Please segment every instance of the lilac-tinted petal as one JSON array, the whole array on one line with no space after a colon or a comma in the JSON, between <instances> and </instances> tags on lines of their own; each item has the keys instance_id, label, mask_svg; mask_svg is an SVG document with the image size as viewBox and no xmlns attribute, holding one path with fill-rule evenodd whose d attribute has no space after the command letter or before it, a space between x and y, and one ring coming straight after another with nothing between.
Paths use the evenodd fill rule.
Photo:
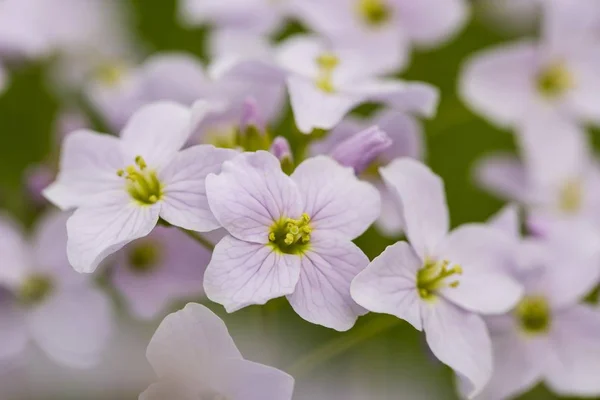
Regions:
<instances>
[{"instance_id":1,"label":"lilac-tinted petal","mask_svg":"<svg viewBox=\"0 0 600 400\"><path fill-rule=\"evenodd\" d=\"M519 214L519 208L513 204L509 204L492 216L488 221L488 225L503 232L505 234L517 240L522 236L520 232L521 228Z\"/></svg>"},{"instance_id":2,"label":"lilac-tinted petal","mask_svg":"<svg viewBox=\"0 0 600 400\"><path fill-rule=\"evenodd\" d=\"M369 261L363 251L343 236L319 235L315 233L311 239L311 246L302 258L302 266L299 279L295 292L287 297L296 312L307 321L340 331L345 331L351 328L359 316L366 312L353 300L350 293L350 286L353 278L368 265Z\"/></svg>"},{"instance_id":3,"label":"lilac-tinted petal","mask_svg":"<svg viewBox=\"0 0 600 400\"><path fill-rule=\"evenodd\" d=\"M577 305L568 310L553 315L552 326L549 340L551 341L553 352L547 360L546 381L550 388L559 395L568 396L580 396L591 397L600 395L600 381L597 376L600 369L600 343L597 338L600 333L600 312L588 305Z\"/></svg>"},{"instance_id":4,"label":"lilac-tinted petal","mask_svg":"<svg viewBox=\"0 0 600 400\"><path fill-rule=\"evenodd\" d=\"M112 274L112 281L115 287L121 294L131 312L137 317L144 319L154 319L169 308L173 301L190 297L198 298L204 295L203 284L204 271L210 260L212 253L182 232L178 229L158 226L149 236L134 242L121 251L117 259L117 264ZM143 249L147 246L152 246L156 253L156 258L148 267L148 271L138 271L132 257L139 248Z\"/></svg>"},{"instance_id":5,"label":"lilac-tinted petal","mask_svg":"<svg viewBox=\"0 0 600 400\"><path fill-rule=\"evenodd\" d=\"M302 196L304 204L304 211L311 217L311 227L320 232L334 232L354 239L365 231L376 219L380 213L380 197L378 192L371 184L358 180L352 168L343 167L327 156L318 156L308 159L298 166L292 175L292 179L296 182Z\"/></svg>"},{"instance_id":6,"label":"lilac-tinted petal","mask_svg":"<svg viewBox=\"0 0 600 400\"><path fill-rule=\"evenodd\" d=\"M163 400L169 398L175 400L198 400L198 394L193 388L184 386L179 383L171 382L166 380L164 381L160 381L151 385L139 396L138 400Z\"/></svg>"},{"instance_id":7,"label":"lilac-tinted petal","mask_svg":"<svg viewBox=\"0 0 600 400\"><path fill-rule=\"evenodd\" d=\"M88 273L93 272L101 261L107 256L117 251L131 241L148 235L157 223L160 209L160 205L144 206L135 203L125 192L121 195L113 197L93 207L79 208L69 219L67 223L68 240L67 247L67 252L70 263L76 271Z\"/></svg>"},{"instance_id":8,"label":"lilac-tinted petal","mask_svg":"<svg viewBox=\"0 0 600 400\"><path fill-rule=\"evenodd\" d=\"M254 400L274 399L281 400L291 400L294 387L294 378L284 372L272 367L267 366L242 359L231 359L226 361L219 367L223 369L223 382L216 389L227 398L235 399Z\"/></svg>"},{"instance_id":9,"label":"lilac-tinted petal","mask_svg":"<svg viewBox=\"0 0 600 400\"><path fill-rule=\"evenodd\" d=\"M463 100L474 110L499 125L506 126L513 124L525 116L535 98L535 80L538 64L538 50L532 42L520 42L484 51L475 55L465 63L460 79L459 88Z\"/></svg>"},{"instance_id":10,"label":"lilac-tinted petal","mask_svg":"<svg viewBox=\"0 0 600 400\"><path fill-rule=\"evenodd\" d=\"M360 305L373 312L392 314L407 321L417 329L422 330L422 324L420 310L420 298L416 286L417 275L418 269L422 267L422 262L407 242L400 242L388 247L370 263L368 267L357 275L352 282L351 289L352 298Z\"/></svg>"},{"instance_id":11,"label":"lilac-tinted petal","mask_svg":"<svg viewBox=\"0 0 600 400\"><path fill-rule=\"evenodd\" d=\"M424 144L424 139L421 126L418 120L406 113L394 110L384 110L373 118L372 123L378 126L382 130L387 133L392 140L392 146L383 153L381 158L388 162L400 157L409 157L417 159L423 159L425 147Z\"/></svg>"},{"instance_id":12,"label":"lilac-tinted petal","mask_svg":"<svg viewBox=\"0 0 600 400\"><path fill-rule=\"evenodd\" d=\"M297 127L302 132L307 134L312 132L315 129L330 129L337 125L348 112L362 101L365 100L361 93L350 94L344 93L329 93L319 89L314 81L300 76L290 76L287 80L288 89L291 103Z\"/></svg>"},{"instance_id":13,"label":"lilac-tinted petal","mask_svg":"<svg viewBox=\"0 0 600 400\"><path fill-rule=\"evenodd\" d=\"M375 223L375 225L379 232L384 235L390 237L396 237L404 231L405 224L403 220L401 205L400 207L397 200L387 187L383 182L379 182L374 185L379 189L381 200L381 212L379 217Z\"/></svg>"},{"instance_id":14,"label":"lilac-tinted petal","mask_svg":"<svg viewBox=\"0 0 600 400\"><path fill-rule=\"evenodd\" d=\"M226 236L216 245L211 261L206 270L204 280L204 287L207 297L213 301L223 305L228 312L233 312L249 305L256 304L264 304L271 299L283 296L292 293L298 281L300 273L300 256L283 254L275 250L271 245L253 243L241 241L231 236Z\"/></svg>"},{"instance_id":15,"label":"lilac-tinted petal","mask_svg":"<svg viewBox=\"0 0 600 400\"><path fill-rule=\"evenodd\" d=\"M36 225L32 241L32 255L34 262L33 269L34 273L39 273L43 275L47 275L54 281L64 287L80 285L90 279L86 276L75 272L69 263L67 255L67 221L70 216L70 213L60 212L51 212L39 219Z\"/></svg>"},{"instance_id":16,"label":"lilac-tinted petal","mask_svg":"<svg viewBox=\"0 0 600 400\"><path fill-rule=\"evenodd\" d=\"M492 373L492 348L489 335L483 319L477 315L463 310L442 299L438 299L433 302L422 302L421 313L423 321L423 327L426 334L427 343L436 357L456 371L459 375L470 383L466 392L470 398L474 397L487 385Z\"/></svg>"},{"instance_id":17,"label":"lilac-tinted petal","mask_svg":"<svg viewBox=\"0 0 600 400\"><path fill-rule=\"evenodd\" d=\"M213 366L217 361L225 359L242 359L242 356L233 341L223 321L209 309L199 304L190 303L182 310L169 315L163 320L149 343L146 355L156 374L161 378L172 378L180 382L194 384L194 387L201 387L211 382L214 373Z\"/></svg>"},{"instance_id":18,"label":"lilac-tinted petal","mask_svg":"<svg viewBox=\"0 0 600 400\"><path fill-rule=\"evenodd\" d=\"M22 310L18 308L12 296L7 292L1 289L0 294L0 361L10 360L14 358L24 351L29 340L29 335Z\"/></svg>"},{"instance_id":19,"label":"lilac-tinted petal","mask_svg":"<svg viewBox=\"0 0 600 400\"><path fill-rule=\"evenodd\" d=\"M501 198L522 202L526 202L530 195L531 190L523 163L513 154L498 153L486 157L478 161L475 167L475 178L479 186Z\"/></svg>"},{"instance_id":20,"label":"lilac-tinted petal","mask_svg":"<svg viewBox=\"0 0 600 400\"><path fill-rule=\"evenodd\" d=\"M47 301L29 312L27 316L33 338L42 349L49 357L62 364L77 368L88 368L98 363L110 338L113 324L110 299L98 289L90 287L79 287L81 288L54 292Z\"/></svg>"},{"instance_id":21,"label":"lilac-tinted petal","mask_svg":"<svg viewBox=\"0 0 600 400\"><path fill-rule=\"evenodd\" d=\"M523 294L523 287L509 275L509 269L513 264L516 241L509 236L498 230L482 225L471 224L463 226L453 231L441 245L437 254L439 258L461 266L463 273L456 276L456 280L460 282L458 287L445 287L439 290L445 298L470 311L487 314L497 314L507 312L515 306Z\"/></svg>"},{"instance_id":22,"label":"lilac-tinted petal","mask_svg":"<svg viewBox=\"0 0 600 400\"><path fill-rule=\"evenodd\" d=\"M582 55L571 61L571 73L577 78L577 84L574 90L568 96L569 105L575 114L586 121L591 121L596 124L600 123L600 102L598 94L600 90L600 79L598 72L600 68L600 57L598 54L600 51L596 38L596 43L585 50Z\"/></svg>"},{"instance_id":23,"label":"lilac-tinted petal","mask_svg":"<svg viewBox=\"0 0 600 400\"><path fill-rule=\"evenodd\" d=\"M380 172L390 191L399 203L399 207L401 207L407 235L412 246L423 260L430 256L434 256L436 249L449 230L449 218L443 181L427 167L419 162L406 158L393 160L388 166L380 168Z\"/></svg>"},{"instance_id":24,"label":"lilac-tinted petal","mask_svg":"<svg viewBox=\"0 0 600 400\"><path fill-rule=\"evenodd\" d=\"M122 179L117 176L117 171L125 166L125 160L121 153L119 140L114 137L84 130L80 130L70 134L64 139L60 163L60 170L56 182L44 190L43 194L51 202L62 209L68 209L82 205L95 195L122 188Z\"/></svg>"},{"instance_id":25,"label":"lilac-tinted petal","mask_svg":"<svg viewBox=\"0 0 600 400\"><path fill-rule=\"evenodd\" d=\"M360 175L367 167L387 150L391 147L393 142L386 132L375 126L374 126L357 133L349 138L337 144L331 153L331 157L343 166L352 167L357 175Z\"/></svg>"},{"instance_id":26,"label":"lilac-tinted petal","mask_svg":"<svg viewBox=\"0 0 600 400\"><path fill-rule=\"evenodd\" d=\"M133 163L137 156L142 156L150 168L158 168L166 165L186 143L191 133L191 114L189 108L173 102L161 101L144 106L137 111L130 119L121 133L122 147L129 163Z\"/></svg>"},{"instance_id":27,"label":"lilac-tinted petal","mask_svg":"<svg viewBox=\"0 0 600 400\"><path fill-rule=\"evenodd\" d=\"M381 79L356 83L344 88L344 90L348 96L358 96L364 101L380 102L388 106L400 111L411 113L428 117L435 115L439 100L439 90L435 87L426 83L414 82L405 82L397 80L388 80Z\"/></svg>"},{"instance_id":28,"label":"lilac-tinted petal","mask_svg":"<svg viewBox=\"0 0 600 400\"><path fill-rule=\"evenodd\" d=\"M194 231L205 232L221 227L210 210L206 194L205 179L209 173L220 173L223 162L232 158L238 153L232 150L216 148L209 145L199 145L187 149L179 153L175 157L164 169L159 172L159 179L164 185L164 197L161 208L160 216L173 225Z\"/></svg>"},{"instance_id":29,"label":"lilac-tinted petal","mask_svg":"<svg viewBox=\"0 0 600 400\"><path fill-rule=\"evenodd\" d=\"M19 288L24 279L27 277L34 266L32 265L34 260L30 258L30 249L24 238L24 235L21 229L12 218L4 214L0 214L0 254L2 254L2 260L0 264L0 285L10 289L15 289Z\"/></svg>"},{"instance_id":30,"label":"lilac-tinted petal","mask_svg":"<svg viewBox=\"0 0 600 400\"><path fill-rule=\"evenodd\" d=\"M264 244L268 242L269 230L271 226L281 218L298 218L303 211L300 193L294 182L282 172L279 160L270 153L263 151L253 153L244 153L223 164L222 171L219 175L210 174L206 180L206 190L210 208L219 223L231 234L239 239Z\"/></svg>"},{"instance_id":31,"label":"lilac-tinted petal","mask_svg":"<svg viewBox=\"0 0 600 400\"><path fill-rule=\"evenodd\" d=\"M543 373L545 366L543 355L535 353L539 346L533 346L531 341L516 330L511 330L496 334L492 330L491 335L493 354L493 376L483 391L477 398L481 400L498 400L517 397L530 389L543 378ZM468 389L464 387L460 391Z\"/></svg>"},{"instance_id":32,"label":"lilac-tinted petal","mask_svg":"<svg viewBox=\"0 0 600 400\"><path fill-rule=\"evenodd\" d=\"M417 1L405 0L401 0L399 6L399 11L403 26L411 40L415 42L419 45L428 47L438 45L450 39L456 32L466 21L469 14L469 8L468 3L464 0L423 0Z\"/></svg>"}]
</instances>

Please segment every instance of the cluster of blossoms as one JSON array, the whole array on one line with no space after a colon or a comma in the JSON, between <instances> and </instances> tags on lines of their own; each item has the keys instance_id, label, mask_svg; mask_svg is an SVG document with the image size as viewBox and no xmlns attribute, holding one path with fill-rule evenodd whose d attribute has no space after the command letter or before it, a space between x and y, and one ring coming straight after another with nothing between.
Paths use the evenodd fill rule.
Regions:
<instances>
[{"instance_id":1,"label":"cluster of blossoms","mask_svg":"<svg viewBox=\"0 0 600 400\"><path fill-rule=\"evenodd\" d=\"M403 81L392 76L407 66L413 48L430 48L448 41L466 21L470 11L466 0L183 0L179 3L182 20L189 25L211 25L209 65L183 53L157 54L136 63L129 54L127 32L115 31L112 41L101 36L113 9L73 27L64 16L48 25L42 0L5 0L0 11L0 56L30 57L57 52L61 57L55 79L68 79L116 135L97 132L78 119L63 139L57 176L43 191L43 196L62 211L45 215L29 242L10 218L0 217L0 359L14 359L31 340L58 363L81 368L95 364L110 340L114 319L110 299L92 274L114 289L132 316L147 321L164 316L178 300L205 298L221 305L230 313L285 296L296 313L306 321L339 331L351 330L359 317L369 312L390 314L423 331L432 354L455 371L459 396L487 400L513 398L543 380L556 394L600 396L600 311L582 301L600 282L600 175L586 136L586 124L600 123L600 5L584 1L577 7L565 0L539 1L544 22L541 37L473 55L462 71L459 90L466 104L495 124L515 131L522 159L504 153L487 157L477 165L478 182L511 202L487 223L471 223L451 229L444 183L423 161L424 147L419 117L434 117L439 99L438 89L426 83ZM243 359L222 321L204 306L192 303L165 318L148 346L147 358L159 379L139 396L141 400L188 399L284 400L292 398L294 378L279 370ZM353 241L373 225L380 235L400 239L371 261ZM274 128L289 101L295 124L293 133L280 136ZM309 31L271 40L290 20L300 21ZM84 65L73 61L92 45L112 42ZM67 7L93 7L72 12L93 15L97 1L57 0ZM366 118L352 112L359 106L376 102L379 108ZM61 64L82 66L74 71Z\"/></svg>"}]
</instances>

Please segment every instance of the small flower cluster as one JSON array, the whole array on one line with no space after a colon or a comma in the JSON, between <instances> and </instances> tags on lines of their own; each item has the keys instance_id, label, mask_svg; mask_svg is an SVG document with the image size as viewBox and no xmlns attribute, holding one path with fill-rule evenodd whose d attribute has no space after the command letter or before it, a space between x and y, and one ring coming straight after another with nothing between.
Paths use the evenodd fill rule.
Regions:
<instances>
[{"instance_id":1,"label":"small flower cluster","mask_svg":"<svg viewBox=\"0 0 600 400\"><path fill-rule=\"evenodd\" d=\"M514 131L522 158L500 153L485 158L476 166L478 183L511 202L487 222L451 227L444 183L423 161L424 147L419 117L434 117L439 101L438 89L427 83L403 81L392 76L407 66L412 49L439 46L456 34L469 16L466 0L181 0L180 17L188 26L210 25L210 63L206 66L185 53L155 54L139 63L126 56L127 32L115 32L115 40L99 39L107 22L80 20L63 30L67 15L49 24L34 24L50 11L41 0L8 0L0 4L0 57L11 52L30 57L56 52L67 65L93 43L117 43L101 48L106 55L85 62L85 71L58 70L97 112L113 135L88 129L85 121L64 135L56 179L44 188L43 196L62 211L47 214L29 240L9 217L0 217L0 359L14 359L32 340L57 363L84 368L96 363L110 340L114 319L108 296L91 274L114 289L132 315L146 321L164 316L176 300L205 297L231 313L285 296L292 309L305 321L338 331L349 331L366 312L391 314L423 332L432 354L455 371L459 396L487 400L513 398L543 380L558 395L600 396L600 311L583 300L600 282L600 173L587 140L587 124L600 124L600 7L596 4L567 5L565 0L543 1L541 38L487 50L470 58L460 74L459 93L465 103L492 123ZM159 380L140 395L140 400L188 399L291 400L295 378L277 369L245 360L219 317L202 305L192 303L165 318L148 346L147 357ZM404 237L371 260L355 241L372 226L386 238ZM94 14L96 1L57 0L75 13ZM281 135L275 127L289 102L294 130ZM291 20L302 22L305 32L272 39ZM376 102L376 111L362 118L355 108ZM10 34L18 47L10 49L2 40ZM598 16L581 24L574 14ZM101 19L110 18L112 6L103 10ZM19 28L36 26L27 36ZM0 87L6 77L0 68Z\"/></svg>"}]
</instances>

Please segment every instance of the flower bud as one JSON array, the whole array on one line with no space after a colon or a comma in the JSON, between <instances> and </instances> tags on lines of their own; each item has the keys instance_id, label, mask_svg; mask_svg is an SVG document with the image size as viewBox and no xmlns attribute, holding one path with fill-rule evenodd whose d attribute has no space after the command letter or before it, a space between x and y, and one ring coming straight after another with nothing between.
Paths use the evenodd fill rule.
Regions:
<instances>
[{"instance_id":1,"label":"flower bud","mask_svg":"<svg viewBox=\"0 0 600 400\"><path fill-rule=\"evenodd\" d=\"M293 158L288 140L283 137L279 136L274 139L270 149L271 153L280 160L282 169L285 173L289 174L293 171L294 167Z\"/></svg>"},{"instance_id":2,"label":"flower bud","mask_svg":"<svg viewBox=\"0 0 600 400\"><path fill-rule=\"evenodd\" d=\"M373 126L356 134L341 142L331 151L330 155L342 165L354 168L356 174L363 172L378 156L392 145L392 141L388 135L377 126Z\"/></svg>"}]
</instances>

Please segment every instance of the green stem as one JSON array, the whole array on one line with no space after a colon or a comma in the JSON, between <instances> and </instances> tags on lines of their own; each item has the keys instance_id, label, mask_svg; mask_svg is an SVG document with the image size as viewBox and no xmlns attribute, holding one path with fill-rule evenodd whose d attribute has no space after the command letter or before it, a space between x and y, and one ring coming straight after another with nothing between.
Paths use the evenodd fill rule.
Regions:
<instances>
[{"instance_id":1,"label":"green stem","mask_svg":"<svg viewBox=\"0 0 600 400\"><path fill-rule=\"evenodd\" d=\"M179 228L180 230L210 251L214 251L215 245L202 236L198 233L194 231L188 230L181 228Z\"/></svg>"},{"instance_id":2,"label":"green stem","mask_svg":"<svg viewBox=\"0 0 600 400\"><path fill-rule=\"evenodd\" d=\"M382 316L333 340L318 347L308 353L297 360L285 370L296 378L312 370L320 365L365 341L398 325L401 320L387 316Z\"/></svg>"}]
</instances>

